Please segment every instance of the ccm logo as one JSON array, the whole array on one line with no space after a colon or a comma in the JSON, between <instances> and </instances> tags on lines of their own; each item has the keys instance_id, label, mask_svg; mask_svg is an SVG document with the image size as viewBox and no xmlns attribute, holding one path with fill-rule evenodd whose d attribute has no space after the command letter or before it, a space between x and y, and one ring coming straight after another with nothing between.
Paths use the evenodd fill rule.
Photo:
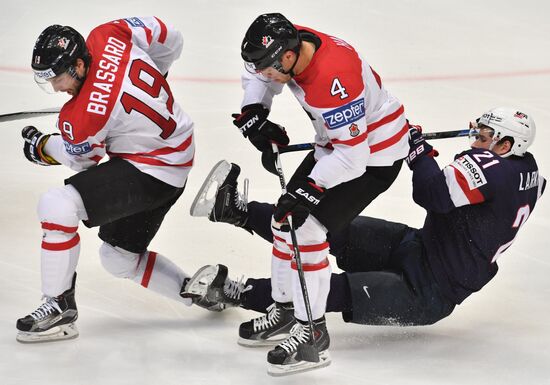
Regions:
<instances>
[{"instance_id":1,"label":"ccm logo","mask_svg":"<svg viewBox=\"0 0 550 385\"><path fill-rule=\"evenodd\" d=\"M308 193L301 188L296 189L296 193L300 195L310 202L314 204L314 205L318 205L320 201L320 200L313 196Z\"/></svg>"}]
</instances>

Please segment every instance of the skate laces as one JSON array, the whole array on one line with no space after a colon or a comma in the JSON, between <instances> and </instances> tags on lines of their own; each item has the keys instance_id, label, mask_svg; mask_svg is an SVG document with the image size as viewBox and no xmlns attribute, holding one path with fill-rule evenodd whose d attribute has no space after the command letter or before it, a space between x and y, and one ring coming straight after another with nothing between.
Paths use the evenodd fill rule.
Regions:
<instances>
[{"instance_id":1,"label":"skate laces","mask_svg":"<svg viewBox=\"0 0 550 385\"><path fill-rule=\"evenodd\" d=\"M243 282L244 278L244 274L238 281L236 281L229 279L226 280L224 286L224 292L227 297L233 300L240 300L241 294L248 291L252 289L252 285L245 286Z\"/></svg>"},{"instance_id":2,"label":"skate laces","mask_svg":"<svg viewBox=\"0 0 550 385\"><path fill-rule=\"evenodd\" d=\"M249 179L245 177L243 184L243 191L242 195L238 190L239 189L235 188L235 194L234 198L235 204L239 210L246 211L247 211L248 195Z\"/></svg>"},{"instance_id":3,"label":"skate laces","mask_svg":"<svg viewBox=\"0 0 550 385\"><path fill-rule=\"evenodd\" d=\"M267 314L257 318L253 319L254 329L256 331L266 330L270 328L274 325L279 321L281 311L276 305L276 303L272 303L267 309Z\"/></svg>"},{"instance_id":4,"label":"skate laces","mask_svg":"<svg viewBox=\"0 0 550 385\"><path fill-rule=\"evenodd\" d=\"M46 300L41 306L32 313L31 312L31 317L36 320L39 320L45 318L49 315L56 311L58 311L61 315L62 311L57 302L57 298L44 296L43 299L46 298Z\"/></svg>"},{"instance_id":5,"label":"skate laces","mask_svg":"<svg viewBox=\"0 0 550 385\"><path fill-rule=\"evenodd\" d=\"M307 343L310 339L309 325L302 325L301 323L297 322L290 331L290 336L279 345L281 347L290 354L296 351L298 346L303 343Z\"/></svg>"}]
</instances>

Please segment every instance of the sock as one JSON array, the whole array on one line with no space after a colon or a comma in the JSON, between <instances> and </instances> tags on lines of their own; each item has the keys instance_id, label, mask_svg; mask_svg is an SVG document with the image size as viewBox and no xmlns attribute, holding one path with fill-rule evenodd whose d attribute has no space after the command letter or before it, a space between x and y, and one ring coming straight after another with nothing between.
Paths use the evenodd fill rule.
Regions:
<instances>
[{"instance_id":1,"label":"sock","mask_svg":"<svg viewBox=\"0 0 550 385\"><path fill-rule=\"evenodd\" d=\"M135 277L132 278L133 281L148 289L152 290L157 293L190 306L192 303L191 299L184 299L179 294L184 280L190 277L171 261L167 258L153 251L147 251L140 255Z\"/></svg>"}]
</instances>

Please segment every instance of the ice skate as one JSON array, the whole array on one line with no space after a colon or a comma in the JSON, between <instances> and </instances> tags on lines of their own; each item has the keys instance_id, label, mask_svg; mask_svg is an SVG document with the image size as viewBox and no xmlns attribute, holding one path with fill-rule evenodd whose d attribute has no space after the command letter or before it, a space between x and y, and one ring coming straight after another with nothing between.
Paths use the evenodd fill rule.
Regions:
<instances>
[{"instance_id":1,"label":"ice skate","mask_svg":"<svg viewBox=\"0 0 550 385\"><path fill-rule=\"evenodd\" d=\"M267 308L268 312L264 315L241 324L239 328L239 337L238 344L243 346L250 347L272 346L276 345L288 337L292 328L296 323L294 316L294 308L292 303L281 303L275 302Z\"/></svg>"},{"instance_id":2,"label":"ice skate","mask_svg":"<svg viewBox=\"0 0 550 385\"><path fill-rule=\"evenodd\" d=\"M331 361L328 349L330 344L330 339L327 331L325 318L323 317L313 322L315 341L315 348L311 344L311 336L309 324L305 323L297 322L292 329L288 338L269 352L267 357L268 363L268 374L274 376L283 376L302 372L324 367L329 365ZM316 360L318 352L318 361Z\"/></svg>"},{"instance_id":3,"label":"ice skate","mask_svg":"<svg viewBox=\"0 0 550 385\"><path fill-rule=\"evenodd\" d=\"M187 285L191 278L185 278L184 282L180 291L180 295L184 298L191 298L192 303L209 311L220 312L225 310L225 305L221 303L209 301L205 296L184 296L185 290Z\"/></svg>"},{"instance_id":4,"label":"ice skate","mask_svg":"<svg viewBox=\"0 0 550 385\"><path fill-rule=\"evenodd\" d=\"M215 165L207 177L196 196L191 206L190 212L191 216L208 217L210 221L228 223L240 227L245 227L248 217L247 206L248 184L248 178L244 182L244 191L241 195L237 189L237 179L240 173L240 168L238 165L222 160ZM215 184L215 192L212 191Z\"/></svg>"},{"instance_id":5,"label":"ice skate","mask_svg":"<svg viewBox=\"0 0 550 385\"><path fill-rule=\"evenodd\" d=\"M219 264L217 265L207 265L198 270L190 280L189 280L180 294L184 298L190 298L194 301L211 304L209 306L218 306L222 309L229 307L236 307L241 305L241 294L251 289L251 286L246 287L242 281L242 277L239 281L232 280L228 278L228 270L226 266Z\"/></svg>"},{"instance_id":6,"label":"ice skate","mask_svg":"<svg viewBox=\"0 0 550 385\"><path fill-rule=\"evenodd\" d=\"M46 301L33 312L25 317L17 320L16 328L18 329L18 333L16 337L17 341L25 343L48 342L76 338L79 334L75 324L78 317L78 313L74 296L75 292L75 288L76 272L73 278L72 287L57 297L46 297Z\"/></svg>"}]
</instances>

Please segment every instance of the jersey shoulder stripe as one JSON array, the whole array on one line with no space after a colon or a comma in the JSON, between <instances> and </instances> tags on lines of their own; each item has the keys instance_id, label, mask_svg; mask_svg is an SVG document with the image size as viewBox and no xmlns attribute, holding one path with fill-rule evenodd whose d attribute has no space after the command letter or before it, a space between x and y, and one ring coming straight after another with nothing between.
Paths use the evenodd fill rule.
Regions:
<instances>
[{"instance_id":1,"label":"jersey shoulder stripe","mask_svg":"<svg viewBox=\"0 0 550 385\"><path fill-rule=\"evenodd\" d=\"M147 43L150 46L153 42L154 31L150 28L156 28L153 21L153 24L151 24L151 20L144 21L138 17L132 17L114 21L113 23L120 23L125 22L131 30L131 28L139 28L143 29ZM147 19L154 19L158 25L160 29L157 39L158 43L165 44L168 33L168 29L164 22L160 18L155 17Z\"/></svg>"},{"instance_id":2,"label":"jersey shoulder stripe","mask_svg":"<svg viewBox=\"0 0 550 385\"><path fill-rule=\"evenodd\" d=\"M477 204L486 200L481 190L482 187L487 185L488 181L482 167L468 153L464 153L459 156L448 166L444 170L446 181L451 198L456 207L471 204Z\"/></svg>"}]
</instances>

